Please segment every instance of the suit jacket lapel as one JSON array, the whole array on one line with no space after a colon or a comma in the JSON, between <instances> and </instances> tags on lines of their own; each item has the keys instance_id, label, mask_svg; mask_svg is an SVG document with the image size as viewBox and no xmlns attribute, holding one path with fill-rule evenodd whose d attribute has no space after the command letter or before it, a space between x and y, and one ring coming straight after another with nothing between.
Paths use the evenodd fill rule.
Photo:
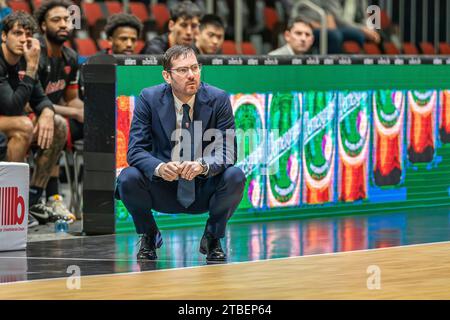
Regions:
<instances>
[{"instance_id":1,"label":"suit jacket lapel","mask_svg":"<svg viewBox=\"0 0 450 320\"><path fill-rule=\"evenodd\" d=\"M174 101L172 91L170 86L166 85L164 92L160 100L160 106L157 111L160 119L161 125L164 131L167 138L171 143L172 146L175 142L171 140L171 136L176 127L176 118Z\"/></svg>"},{"instance_id":2,"label":"suit jacket lapel","mask_svg":"<svg viewBox=\"0 0 450 320\"><path fill-rule=\"evenodd\" d=\"M201 84L201 85L197 93L194 105L194 121L202 120L202 134L205 131L208 125L212 112L212 108L208 105L209 99L209 97L205 88L204 89L204 84Z\"/></svg>"},{"instance_id":3,"label":"suit jacket lapel","mask_svg":"<svg viewBox=\"0 0 450 320\"><path fill-rule=\"evenodd\" d=\"M162 127L167 138L170 142L172 146L176 143L170 139L173 131L176 129L176 120L175 107L173 95L170 85L166 85L164 92L160 100L160 106L157 111L160 121ZM194 106L194 121L202 120L202 134L208 126L211 116L212 112L212 108L208 105L209 97L205 88L202 83L196 95Z\"/></svg>"}]
</instances>

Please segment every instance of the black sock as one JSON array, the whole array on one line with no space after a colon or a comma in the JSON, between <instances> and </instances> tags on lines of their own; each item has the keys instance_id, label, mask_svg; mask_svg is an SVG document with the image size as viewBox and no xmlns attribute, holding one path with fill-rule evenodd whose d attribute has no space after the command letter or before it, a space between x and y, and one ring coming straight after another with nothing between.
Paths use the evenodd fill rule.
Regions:
<instances>
[{"instance_id":1,"label":"black sock","mask_svg":"<svg viewBox=\"0 0 450 320\"><path fill-rule=\"evenodd\" d=\"M58 178L56 177L51 177L48 182L46 189L46 193L47 201L50 196L52 196L58 194Z\"/></svg>"},{"instance_id":2,"label":"black sock","mask_svg":"<svg viewBox=\"0 0 450 320\"><path fill-rule=\"evenodd\" d=\"M29 205L30 207L35 204L38 203L39 200L42 195L43 191L43 188L32 186L30 186L29 193Z\"/></svg>"}]
</instances>

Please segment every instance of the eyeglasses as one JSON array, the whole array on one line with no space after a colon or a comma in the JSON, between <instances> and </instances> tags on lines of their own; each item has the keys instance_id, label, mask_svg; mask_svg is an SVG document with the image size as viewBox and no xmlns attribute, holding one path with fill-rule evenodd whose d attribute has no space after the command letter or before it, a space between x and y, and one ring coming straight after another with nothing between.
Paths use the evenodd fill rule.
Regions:
<instances>
[{"instance_id":1,"label":"eyeglasses","mask_svg":"<svg viewBox=\"0 0 450 320\"><path fill-rule=\"evenodd\" d=\"M201 64L194 64L189 67L182 67L168 70L171 72L174 72L180 75L181 76L187 76L189 72L189 70L191 70L193 74L199 74L201 70L202 66Z\"/></svg>"}]
</instances>

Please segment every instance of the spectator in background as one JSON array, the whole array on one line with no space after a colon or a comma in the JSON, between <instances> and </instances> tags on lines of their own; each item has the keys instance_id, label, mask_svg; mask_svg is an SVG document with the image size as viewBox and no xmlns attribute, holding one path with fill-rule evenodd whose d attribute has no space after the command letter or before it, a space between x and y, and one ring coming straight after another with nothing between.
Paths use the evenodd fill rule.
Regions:
<instances>
[{"instance_id":1,"label":"spectator in background","mask_svg":"<svg viewBox=\"0 0 450 320\"><path fill-rule=\"evenodd\" d=\"M8 151L7 155L8 161L23 162L33 142L37 143L38 150L35 159L35 167L30 184L29 197L29 213L37 218L41 223L45 223L51 218L52 210L39 201L48 182L52 171L66 142L67 132L66 122L62 117L55 115L55 111L52 103L45 94L38 79L38 69L41 50L39 40L32 37L36 27L36 23L30 15L21 11L10 13L3 21L2 41L0 53L0 130L8 136ZM37 116L30 115L26 116L26 110L27 105ZM29 217L29 224L33 222Z\"/></svg>"},{"instance_id":2,"label":"spectator in background","mask_svg":"<svg viewBox=\"0 0 450 320\"><path fill-rule=\"evenodd\" d=\"M199 28L200 20L203 14L199 6L188 0L181 2L170 9L170 19L168 25L169 32L154 38L146 43L145 47L142 49L141 54L164 54L165 51L172 46L177 45L193 46L195 39L199 32Z\"/></svg>"},{"instance_id":3,"label":"spectator in background","mask_svg":"<svg viewBox=\"0 0 450 320\"><path fill-rule=\"evenodd\" d=\"M73 29L70 19L70 13L68 9L73 3L68 0L45 0L35 13L39 28L42 34L40 38L42 51L41 49L38 73L40 81L45 93L53 104L56 114L63 116L67 122L68 128L68 139L67 144L70 148L75 141L83 139L84 104L78 95L78 81L79 77L78 54L71 48L64 46ZM55 165L46 189L47 206L52 208L54 215L66 219L70 222L76 220L75 215L68 210L59 191L58 181L59 175L59 166Z\"/></svg>"},{"instance_id":4,"label":"spectator in background","mask_svg":"<svg viewBox=\"0 0 450 320\"><path fill-rule=\"evenodd\" d=\"M342 0L337 4L339 5L337 14L342 14L342 19L344 24L347 23L351 27L357 28L363 32L366 39L374 42L378 44L381 40L380 34L376 31L371 29L367 26L367 9L369 4L367 0Z\"/></svg>"},{"instance_id":5,"label":"spectator in background","mask_svg":"<svg viewBox=\"0 0 450 320\"><path fill-rule=\"evenodd\" d=\"M309 53L314 42L313 28L310 24L304 21L302 17L298 17L290 20L284 33L285 45L273 51L269 52L269 55L299 55Z\"/></svg>"},{"instance_id":6,"label":"spectator in background","mask_svg":"<svg viewBox=\"0 0 450 320\"><path fill-rule=\"evenodd\" d=\"M217 54L221 53L222 47L224 41L224 37L225 31L224 25L220 17L212 14L207 14L201 19L200 24L200 32L196 38L196 44L195 44L198 54Z\"/></svg>"},{"instance_id":7,"label":"spectator in background","mask_svg":"<svg viewBox=\"0 0 450 320\"><path fill-rule=\"evenodd\" d=\"M96 55L109 54L123 54L127 55L135 53L137 42L143 29L143 25L139 19L130 14L122 13L112 15L108 18L104 30L110 44L109 48L99 51ZM83 79L80 79L80 94L84 96L84 83Z\"/></svg>"},{"instance_id":8,"label":"spectator in background","mask_svg":"<svg viewBox=\"0 0 450 320\"><path fill-rule=\"evenodd\" d=\"M111 44L111 49L106 50L106 54L133 54L135 50L138 39L142 31L143 27L142 23L134 16L130 14L122 13L118 13L120 14L115 14L108 18L107 23L105 27L105 31L108 40Z\"/></svg>"},{"instance_id":9,"label":"spectator in background","mask_svg":"<svg viewBox=\"0 0 450 320\"><path fill-rule=\"evenodd\" d=\"M10 8L6 2L6 0L0 0L0 30L4 29L3 28L3 24L2 22L5 17L12 12L12 9Z\"/></svg>"},{"instance_id":10,"label":"spectator in background","mask_svg":"<svg viewBox=\"0 0 450 320\"><path fill-rule=\"evenodd\" d=\"M380 36L376 31L369 29L365 24L358 24L353 21L350 21L344 18L344 8L340 0L309 0L324 9L327 15L328 39L328 53L342 53L342 46L343 42L348 40L355 41L362 47L366 39L379 43L380 41ZM305 21L310 22L314 29L314 37L318 40L320 36L320 15L311 9L301 4L305 0L296 0L293 9L292 16L301 16Z\"/></svg>"}]
</instances>

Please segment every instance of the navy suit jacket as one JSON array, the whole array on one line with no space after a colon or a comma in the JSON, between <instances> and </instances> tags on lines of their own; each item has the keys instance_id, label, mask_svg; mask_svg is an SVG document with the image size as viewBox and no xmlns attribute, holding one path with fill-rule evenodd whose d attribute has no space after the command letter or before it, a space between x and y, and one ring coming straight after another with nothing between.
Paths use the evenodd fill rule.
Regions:
<instances>
[{"instance_id":1,"label":"navy suit jacket","mask_svg":"<svg viewBox=\"0 0 450 320\"><path fill-rule=\"evenodd\" d=\"M173 132L176 128L176 117L174 100L171 86L167 84L163 84L143 89L135 102L135 108L130 130L127 158L129 165L138 169L152 181L163 180L153 174L160 163L171 161L171 152L176 143L170 139ZM235 125L234 117L228 94L224 91L204 83L201 83L195 99L193 120L202 122L203 133L208 129L219 129L222 133L224 142L226 142L225 131L231 128L234 133ZM232 142L220 148L214 148L221 151L221 155L215 154L211 157L202 156L210 166L206 177L197 176L200 178L207 178L222 173L226 168L231 166L235 163L237 156L236 138L233 134ZM213 142L202 141L202 154L206 147Z\"/></svg>"}]
</instances>

